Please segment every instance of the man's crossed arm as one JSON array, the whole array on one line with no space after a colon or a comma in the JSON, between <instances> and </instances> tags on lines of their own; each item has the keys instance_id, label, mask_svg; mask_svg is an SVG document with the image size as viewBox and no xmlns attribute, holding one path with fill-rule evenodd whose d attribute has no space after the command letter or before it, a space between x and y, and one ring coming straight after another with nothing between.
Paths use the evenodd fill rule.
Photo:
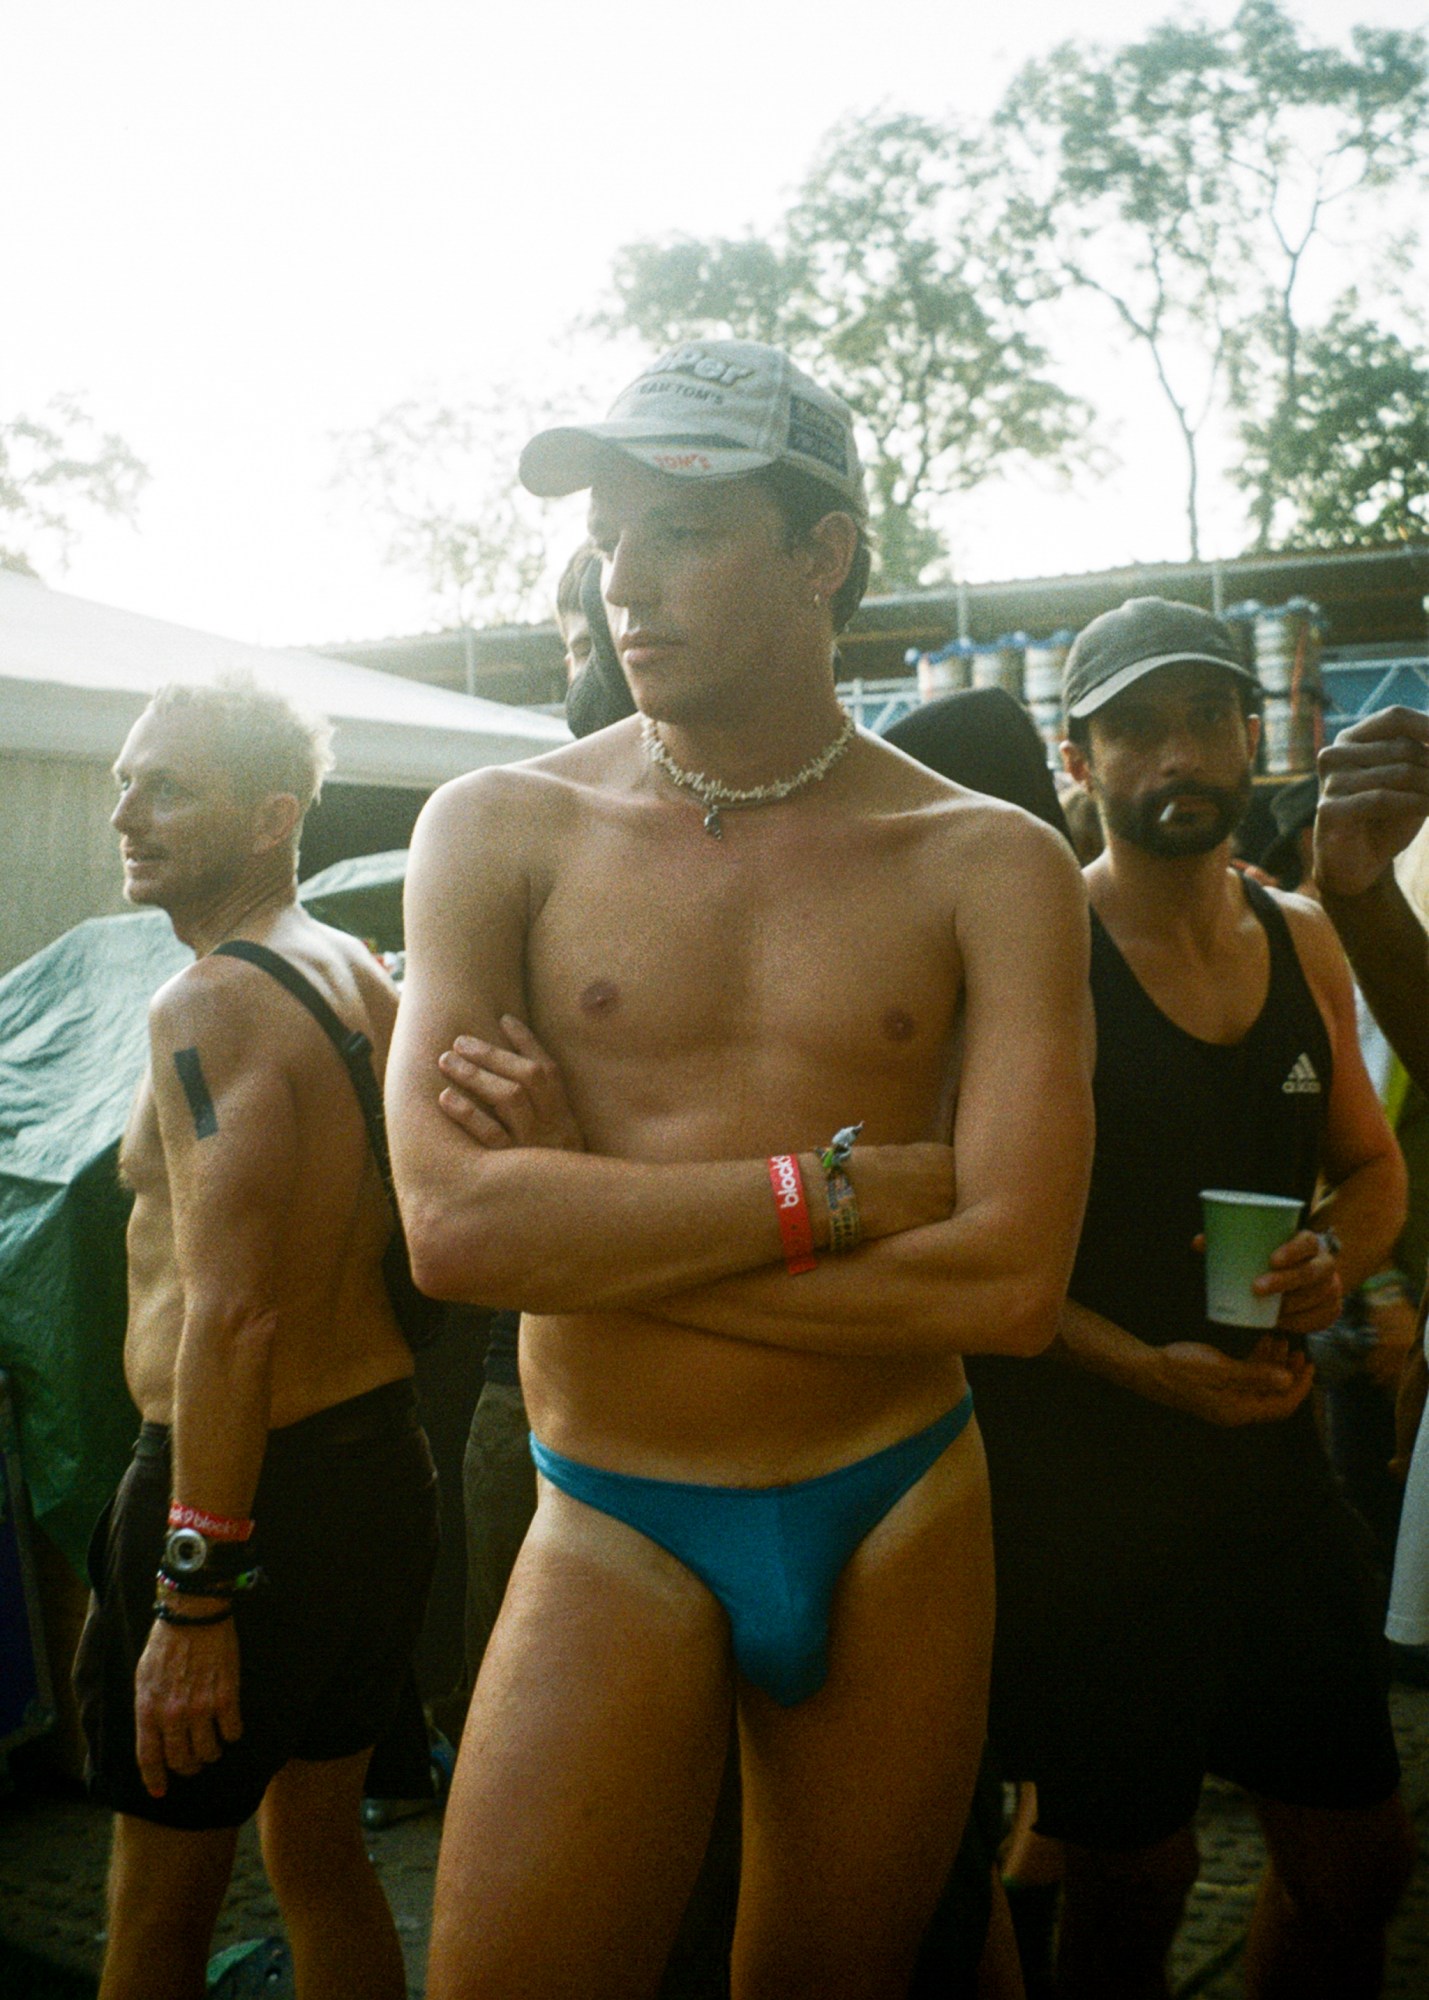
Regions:
<instances>
[{"instance_id":1,"label":"man's crossed arm","mask_svg":"<svg viewBox=\"0 0 1429 2000\"><path fill-rule=\"evenodd\" d=\"M633 1308L736 1337L829 1351L831 1337L857 1352L927 1348L1038 1348L1050 1339L1076 1240L1089 1172L1091 1035L1086 985L1087 928L1083 892L1071 857L1041 829L1025 830L989 857L984 893L966 899L958 940L966 970L964 1054L953 1151L933 1144L859 1148L852 1158L866 1244L795 1280L783 1270L778 1224L764 1160L693 1161L674 1165L602 1157L530 1141L538 1101L552 1106L553 1068L521 1035L521 978L533 869L522 849L519 813L500 810L500 773L478 795L452 787L429 807L414 843L407 893L408 979L387 1079L394 1159L418 1281L438 1294L550 1313ZM472 1113L441 1096L439 1064ZM811 1155L804 1158L816 1215L822 1183ZM484 836L480 870L460 865ZM462 1027L475 1028L465 1053L455 1045Z\"/></svg>"}]
</instances>

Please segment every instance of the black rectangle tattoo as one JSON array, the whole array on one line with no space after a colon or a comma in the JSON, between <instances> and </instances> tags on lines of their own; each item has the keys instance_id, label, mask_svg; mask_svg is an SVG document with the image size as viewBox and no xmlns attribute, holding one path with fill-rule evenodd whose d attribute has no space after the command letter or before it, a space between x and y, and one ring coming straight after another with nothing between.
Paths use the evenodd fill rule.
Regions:
<instances>
[{"instance_id":1,"label":"black rectangle tattoo","mask_svg":"<svg viewBox=\"0 0 1429 2000\"><path fill-rule=\"evenodd\" d=\"M174 1052L174 1065L184 1090L193 1119L196 1137L202 1139L217 1133L218 1123L215 1108L202 1070L199 1053L195 1046Z\"/></svg>"}]
</instances>

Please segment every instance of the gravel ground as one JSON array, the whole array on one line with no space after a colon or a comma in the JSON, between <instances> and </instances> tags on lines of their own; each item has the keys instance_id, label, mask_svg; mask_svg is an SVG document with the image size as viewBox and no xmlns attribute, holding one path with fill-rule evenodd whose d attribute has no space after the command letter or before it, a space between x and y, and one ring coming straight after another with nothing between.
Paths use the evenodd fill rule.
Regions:
<instances>
[{"instance_id":1,"label":"gravel ground","mask_svg":"<svg viewBox=\"0 0 1429 2000\"><path fill-rule=\"evenodd\" d=\"M70 1972L97 1974L103 1947L103 1882L108 1839L107 1815L75 1798L17 1795L0 1805L0 1936ZM1239 1960L1263 1852L1257 1827L1241 1796L1230 1787L1209 1783L1198 1823L1204 1863L1172 1961L1174 1992L1179 1996L1232 2000L1242 1992ZM1429 1991L1429 1691L1396 1688L1393 1703L1405 1774L1404 1791L1420 1833L1422 1855L1391 1936L1388 2000L1422 2000ZM433 1811L372 1832L370 1846L397 1919L408 1969L409 1995L420 2000L428 1915L440 1820ZM242 1835L235 1877L215 1939L215 1949L280 1929L251 1828Z\"/></svg>"}]
</instances>

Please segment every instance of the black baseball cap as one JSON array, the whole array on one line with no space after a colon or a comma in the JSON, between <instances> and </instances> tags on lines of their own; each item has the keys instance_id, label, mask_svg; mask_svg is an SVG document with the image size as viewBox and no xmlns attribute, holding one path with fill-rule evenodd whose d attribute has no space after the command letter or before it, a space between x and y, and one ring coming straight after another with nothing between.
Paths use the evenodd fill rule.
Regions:
<instances>
[{"instance_id":1,"label":"black baseball cap","mask_svg":"<svg viewBox=\"0 0 1429 2000\"><path fill-rule=\"evenodd\" d=\"M1234 636L1227 624L1201 608L1152 596L1130 599L1118 608L1096 618L1079 633L1068 652L1063 677L1064 708L1068 720L1080 720L1089 716L1146 675L1173 663L1202 662L1226 669L1258 691L1259 683L1240 657Z\"/></svg>"}]
</instances>

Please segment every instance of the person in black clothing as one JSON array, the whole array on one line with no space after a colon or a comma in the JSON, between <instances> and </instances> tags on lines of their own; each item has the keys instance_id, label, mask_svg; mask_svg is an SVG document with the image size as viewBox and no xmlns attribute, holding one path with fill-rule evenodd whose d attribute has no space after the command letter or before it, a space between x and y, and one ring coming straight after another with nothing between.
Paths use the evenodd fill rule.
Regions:
<instances>
[{"instance_id":1,"label":"person in black clothing","mask_svg":"<svg viewBox=\"0 0 1429 2000\"><path fill-rule=\"evenodd\" d=\"M1358 1052L1350 978L1329 924L1310 902L1266 891L1229 868L1230 837L1248 801L1257 691L1222 623L1190 607L1140 598L1088 626L1066 663L1067 767L1098 803L1108 848L1086 871L1093 912L1097 1145L1086 1221L1056 1349L1015 1369L988 1357L971 1368L991 1467L997 1537L999 1621L990 1732L1007 1772L1037 1782L1041 1831L1065 1842L1068 1868L1058 1976L1064 1996L1164 1996L1166 1958L1198 1863L1191 1825L1204 1772L1214 1769L1250 1790L1270 1849L1246 1956L1249 1995L1344 1996L1378 1992L1384 1930L1412 1858L1362 1554L1314 1434L1300 1336L1332 1322L1342 1293L1379 1264L1403 1215L1404 1170ZM1282 1300L1276 1330L1256 1340L1207 1323L1199 1242L1201 1189L1225 1186L1313 1201L1319 1176L1330 1190L1255 1287Z\"/></svg>"},{"instance_id":2,"label":"person in black clothing","mask_svg":"<svg viewBox=\"0 0 1429 2000\"><path fill-rule=\"evenodd\" d=\"M1071 843L1071 835L1046 758L1043 741L1024 707L1005 690L997 687L957 691L916 708L885 731L885 740L952 782L1019 806L1042 820Z\"/></svg>"}]
</instances>

